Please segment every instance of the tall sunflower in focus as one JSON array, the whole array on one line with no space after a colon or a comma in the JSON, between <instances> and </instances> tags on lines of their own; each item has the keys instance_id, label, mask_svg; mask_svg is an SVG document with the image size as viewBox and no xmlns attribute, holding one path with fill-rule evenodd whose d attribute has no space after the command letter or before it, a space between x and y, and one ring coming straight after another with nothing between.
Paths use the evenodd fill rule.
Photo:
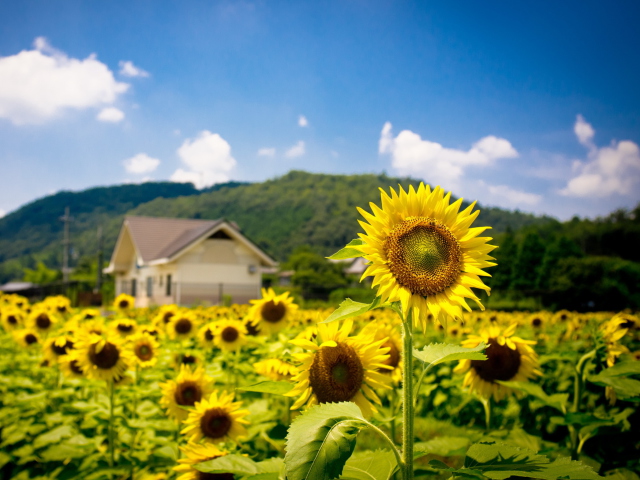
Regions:
<instances>
[{"instance_id":1,"label":"tall sunflower in focus","mask_svg":"<svg viewBox=\"0 0 640 480\"><path fill-rule=\"evenodd\" d=\"M206 375L203 368L192 369L189 365L181 365L179 374L175 381L170 381L160 384L163 395L160 400L161 406L167 410L167 415L179 423L183 422L188 416L188 411L181 407L192 407L210 394L212 390L212 380Z\"/></svg>"},{"instance_id":2,"label":"tall sunflower in focus","mask_svg":"<svg viewBox=\"0 0 640 480\"><path fill-rule=\"evenodd\" d=\"M196 403L195 410L190 412L185 423L186 427L180 432L190 437L188 442L195 443L202 440L206 443L219 443L230 439L235 440L248 434L244 425L250 423L243 418L248 415L250 411L241 409L242 402L233 402L233 393L214 391L209 398Z\"/></svg>"},{"instance_id":3,"label":"tall sunflower in focus","mask_svg":"<svg viewBox=\"0 0 640 480\"><path fill-rule=\"evenodd\" d=\"M220 473L214 474L201 472L195 469L193 465L224 456L229 453L221 450L216 446L212 444L198 444L190 443L185 447L179 447L184 454L183 458L178 459L179 465L174 467L173 470L181 475L177 476L177 480L201 480L205 479L216 480L234 480L234 475L230 473Z\"/></svg>"},{"instance_id":4,"label":"tall sunflower in focus","mask_svg":"<svg viewBox=\"0 0 640 480\"><path fill-rule=\"evenodd\" d=\"M470 335L461 345L467 348L473 348L484 342L489 344L484 353L488 356L486 360L461 360L454 370L455 373L466 373L463 384L470 387L470 390L485 398L493 397L498 401L506 397L513 390L496 382L501 381L527 381L536 376L543 375L539 368L537 356L531 346L537 343L534 341L524 340L514 335L517 325L513 324L503 331L499 326L491 326L481 331L480 335Z\"/></svg>"},{"instance_id":5,"label":"tall sunflower in focus","mask_svg":"<svg viewBox=\"0 0 640 480\"><path fill-rule=\"evenodd\" d=\"M262 288L262 299L249 301L252 305L249 311L248 315L252 320L253 325L257 327L260 332L268 335L276 333L284 328L294 319L298 306L293 303L293 298L289 297L289 291L278 295L271 288L267 289Z\"/></svg>"},{"instance_id":6,"label":"tall sunflower in focus","mask_svg":"<svg viewBox=\"0 0 640 480\"><path fill-rule=\"evenodd\" d=\"M492 238L478 236L490 227L469 228L479 214L479 210L473 211L475 202L460 213L462 198L450 204L451 195L438 186L433 190L422 182L416 191L411 185L406 192L401 186L398 193L391 187L389 195L381 189L381 208L371 202L372 214L358 208L365 221L359 222L366 233L359 235L364 244L352 247L361 252L370 263L363 275L373 277L372 287L379 286L378 294L383 302L400 301L406 315L412 307L414 314L414 322L426 328L426 319L429 312L443 325L448 318L461 319L463 309L470 311L466 298L472 299L483 309L481 302L471 288L478 288L490 293L490 288L483 283L479 276L490 276L482 269L496 265L489 253L497 247L487 244Z\"/></svg>"},{"instance_id":7,"label":"tall sunflower in focus","mask_svg":"<svg viewBox=\"0 0 640 480\"><path fill-rule=\"evenodd\" d=\"M105 338L94 334L90 334L85 336L81 336L74 345L74 349L70 355L77 363L83 371L86 376L91 379L111 381L120 379L133 363L130 353L124 348L121 340L115 337Z\"/></svg>"},{"instance_id":8,"label":"tall sunflower in focus","mask_svg":"<svg viewBox=\"0 0 640 480\"><path fill-rule=\"evenodd\" d=\"M348 336L354 323L350 320L346 320L340 329L337 322L318 324L318 337L316 343L302 339L291 340L292 344L310 350L310 352L292 355L302 363L298 368L299 373L291 379L298 384L285 396L298 397L291 409L296 410L306 404L310 406L320 403L333 403L351 401L357 404L365 416L370 417L376 410L371 402L381 404L380 399L372 388L389 388L390 376L379 372L380 369L392 369L384 363L389 359L388 348L381 347L387 338L375 341L371 335Z\"/></svg>"}]
</instances>

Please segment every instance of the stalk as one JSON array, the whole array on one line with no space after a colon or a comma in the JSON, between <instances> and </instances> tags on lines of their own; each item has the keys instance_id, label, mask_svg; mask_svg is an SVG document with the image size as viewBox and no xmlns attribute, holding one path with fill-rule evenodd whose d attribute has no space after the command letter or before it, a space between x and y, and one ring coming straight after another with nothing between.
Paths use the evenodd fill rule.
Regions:
<instances>
[{"instance_id":1,"label":"stalk","mask_svg":"<svg viewBox=\"0 0 640 480\"><path fill-rule=\"evenodd\" d=\"M485 414L485 419L486 431L489 431L491 427L490 428L491 422L491 397L487 398L481 398L481 402L484 408Z\"/></svg>"},{"instance_id":2,"label":"stalk","mask_svg":"<svg viewBox=\"0 0 640 480\"><path fill-rule=\"evenodd\" d=\"M110 379L108 383L109 387L110 406L109 427L108 433L109 447L109 455L110 453L109 462L111 468L115 465L115 452L114 417L114 380Z\"/></svg>"},{"instance_id":3,"label":"stalk","mask_svg":"<svg viewBox=\"0 0 640 480\"><path fill-rule=\"evenodd\" d=\"M413 455L414 435L413 431L414 423L413 380L413 368L412 364L413 352L412 323L411 318L411 309L403 317L403 419L403 429L402 456L403 480L413 480Z\"/></svg>"}]
</instances>

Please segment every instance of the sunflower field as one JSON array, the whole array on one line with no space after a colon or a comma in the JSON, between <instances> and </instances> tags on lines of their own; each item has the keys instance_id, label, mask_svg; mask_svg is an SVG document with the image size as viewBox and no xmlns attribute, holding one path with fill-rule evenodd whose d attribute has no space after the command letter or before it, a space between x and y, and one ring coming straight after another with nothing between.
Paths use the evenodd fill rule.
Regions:
<instances>
[{"instance_id":1,"label":"sunflower field","mask_svg":"<svg viewBox=\"0 0 640 480\"><path fill-rule=\"evenodd\" d=\"M364 257L377 297L369 305L348 299L330 309L300 309L289 294L266 289L250 305L135 308L135 298L121 294L110 307L77 309L65 296L49 297L35 304L18 295L0 294L0 477L8 479L132 479L370 480L535 478L542 479L639 479L640 468L640 319L632 312L502 312L485 310L475 290L490 291L481 279L495 264L485 227L471 227L478 213L473 204L463 211L439 186L383 191L380 206L371 203L371 213L361 209L363 234L331 257L337 259Z\"/></svg>"}]
</instances>

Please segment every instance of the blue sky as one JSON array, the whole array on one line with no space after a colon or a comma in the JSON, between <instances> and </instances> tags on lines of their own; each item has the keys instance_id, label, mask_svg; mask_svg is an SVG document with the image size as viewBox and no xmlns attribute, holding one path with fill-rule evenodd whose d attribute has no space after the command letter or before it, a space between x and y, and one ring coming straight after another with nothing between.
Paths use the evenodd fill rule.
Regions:
<instances>
[{"instance_id":1,"label":"blue sky","mask_svg":"<svg viewBox=\"0 0 640 480\"><path fill-rule=\"evenodd\" d=\"M618 207L633 208L640 200L640 54L640 5L636 2L491 2L228 2L192 1L34 2L0 2L0 215L57 190L153 180L195 181L199 187L226 180L262 181L296 169L327 173L381 173L409 175L453 190L455 195L493 205L567 218L603 215Z\"/></svg>"}]
</instances>

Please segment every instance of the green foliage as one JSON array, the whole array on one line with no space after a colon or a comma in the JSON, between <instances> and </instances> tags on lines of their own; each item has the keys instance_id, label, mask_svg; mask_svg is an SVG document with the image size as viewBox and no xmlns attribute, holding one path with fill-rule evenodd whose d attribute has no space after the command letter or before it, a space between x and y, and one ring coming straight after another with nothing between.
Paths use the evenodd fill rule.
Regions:
<instances>
[{"instance_id":1,"label":"green foliage","mask_svg":"<svg viewBox=\"0 0 640 480\"><path fill-rule=\"evenodd\" d=\"M244 387L240 387L236 390L251 392L267 393L279 395L284 395L290 391L293 387L292 383L285 381L263 381L255 384Z\"/></svg>"},{"instance_id":2,"label":"green foliage","mask_svg":"<svg viewBox=\"0 0 640 480\"><path fill-rule=\"evenodd\" d=\"M360 410L353 402L323 404L312 407L294 420L287 435L287 449L285 457L286 475L289 480L331 480L339 477L355 446L356 438L361 429L368 425Z\"/></svg>"},{"instance_id":3,"label":"green foliage","mask_svg":"<svg viewBox=\"0 0 640 480\"><path fill-rule=\"evenodd\" d=\"M609 368L603 370L598 374L589 376L588 380L593 383L613 388L616 394L619 398L626 399L640 396L640 380L629 377L636 376L640 376L640 361L629 361L619 363Z\"/></svg>"},{"instance_id":4,"label":"green foliage","mask_svg":"<svg viewBox=\"0 0 640 480\"><path fill-rule=\"evenodd\" d=\"M388 450L378 450L376 451L365 451L355 452L346 462L341 478L345 480L389 480L397 468L397 463L394 453Z\"/></svg>"},{"instance_id":5,"label":"green foliage","mask_svg":"<svg viewBox=\"0 0 640 480\"><path fill-rule=\"evenodd\" d=\"M565 413L569 396L568 394L557 394L547 395L539 385L528 382L504 381L498 381L497 382L512 389L526 393L540 400L544 405L549 406Z\"/></svg>"},{"instance_id":6,"label":"green foliage","mask_svg":"<svg viewBox=\"0 0 640 480\"><path fill-rule=\"evenodd\" d=\"M326 258L337 260L347 259L354 258L362 257L363 255L361 251L353 247L365 243L360 239L355 239L350 242L343 248L337 252Z\"/></svg>"},{"instance_id":7,"label":"green foliage","mask_svg":"<svg viewBox=\"0 0 640 480\"><path fill-rule=\"evenodd\" d=\"M35 269L24 268L24 274L23 281L40 285L45 284L52 283L60 279L62 275L60 271L49 269L43 262L39 261L36 265Z\"/></svg>"},{"instance_id":8,"label":"green foliage","mask_svg":"<svg viewBox=\"0 0 640 480\"><path fill-rule=\"evenodd\" d=\"M477 347L471 348L466 348L458 345L450 344L440 344L436 343L425 346L422 350L414 350L413 356L425 363L428 369L442 363L466 359L473 360L486 360L487 358L483 352L488 346L481 342Z\"/></svg>"},{"instance_id":9,"label":"green foliage","mask_svg":"<svg viewBox=\"0 0 640 480\"><path fill-rule=\"evenodd\" d=\"M322 287L331 286L334 288L347 285L348 281L343 271L343 265L336 263L332 263L320 255L312 251L310 247L306 246L300 246L290 256L286 263L280 266L281 270L292 270L295 272L292 278L293 285L301 288L303 295L315 287Z\"/></svg>"},{"instance_id":10,"label":"green foliage","mask_svg":"<svg viewBox=\"0 0 640 480\"><path fill-rule=\"evenodd\" d=\"M519 247L517 256L514 265L514 272L511 283L510 288L517 290L526 291L532 290L536 287L538 280L538 275L545 253L545 246L537 233L532 232L527 234Z\"/></svg>"},{"instance_id":11,"label":"green foliage","mask_svg":"<svg viewBox=\"0 0 640 480\"><path fill-rule=\"evenodd\" d=\"M329 323L334 321L343 320L355 317L375 308L381 307L380 301L380 297L376 297L372 302L367 304L353 301L349 297L343 301L336 310L333 311L330 316L320 323Z\"/></svg>"}]
</instances>

